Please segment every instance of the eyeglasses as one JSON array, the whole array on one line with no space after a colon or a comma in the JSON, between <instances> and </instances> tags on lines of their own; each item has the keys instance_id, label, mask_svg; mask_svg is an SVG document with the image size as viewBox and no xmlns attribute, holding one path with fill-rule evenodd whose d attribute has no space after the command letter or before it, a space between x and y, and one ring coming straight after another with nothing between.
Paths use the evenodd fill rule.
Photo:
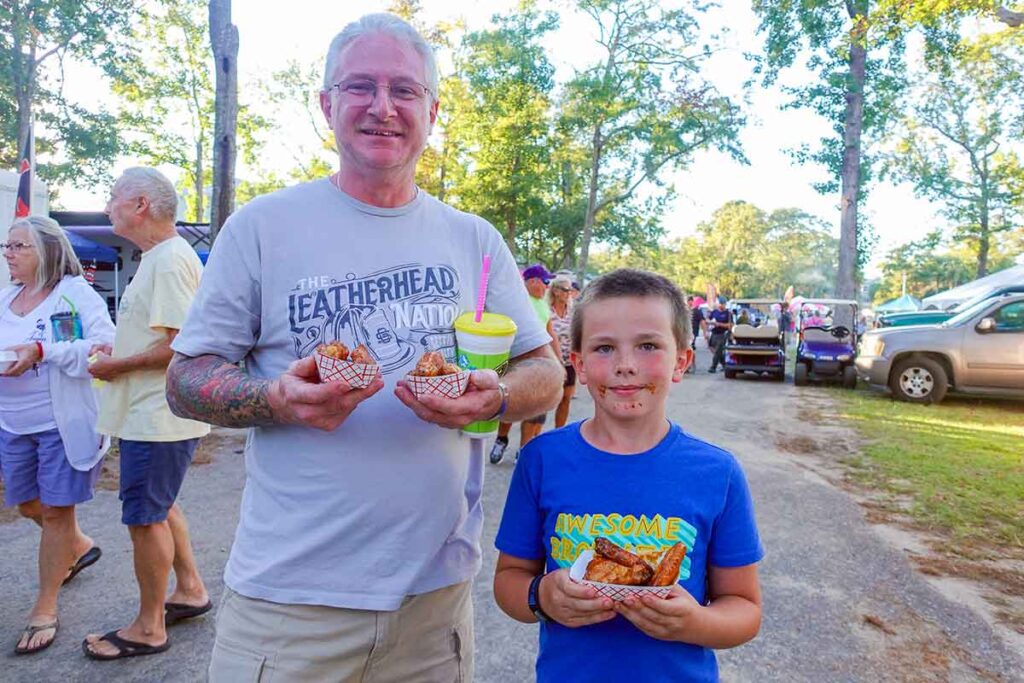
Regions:
<instances>
[{"instance_id":1,"label":"eyeglasses","mask_svg":"<svg viewBox=\"0 0 1024 683\"><path fill-rule=\"evenodd\" d=\"M553 287L552 289L556 291L564 292L568 292L572 290L570 288L562 287Z\"/></svg>"},{"instance_id":2,"label":"eyeglasses","mask_svg":"<svg viewBox=\"0 0 1024 683\"><path fill-rule=\"evenodd\" d=\"M21 242L11 242L9 243L0 243L0 251L6 251L19 252L26 249L35 248L33 244Z\"/></svg>"},{"instance_id":3,"label":"eyeglasses","mask_svg":"<svg viewBox=\"0 0 1024 683\"><path fill-rule=\"evenodd\" d=\"M417 102L425 98L431 91L425 86L415 81L400 81L387 85L380 84L368 79L354 79L333 84L328 90L338 89L339 93L348 101L354 104L368 104L373 101L379 89L386 89L391 97L392 102L411 103Z\"/></svg>"}]
</instances>

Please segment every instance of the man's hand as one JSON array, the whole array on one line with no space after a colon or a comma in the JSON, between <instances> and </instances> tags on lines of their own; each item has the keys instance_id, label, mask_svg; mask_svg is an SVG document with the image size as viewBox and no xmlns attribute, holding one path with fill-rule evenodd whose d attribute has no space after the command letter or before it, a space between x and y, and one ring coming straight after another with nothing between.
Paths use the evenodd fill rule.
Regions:
<instances>
[{"instance_id":1,"label":"man's hand","mask_svg":"<svg viewBox=\"0 0 1024 683\"><path fill-rule=\"evenodd\" d=\"M110 344L94 344L89 350L88 355L91 356L100 353L108 355L112 355L112 348Z\"/></svg>"},{"instance_id":2,"label":"man's hand","mask_svg":"<svg viewBox=\"0 0 1024 683\"><path fill-rule=\"evenodd\" d=\"M616 616L612 600L599 594L592 586L573 582L569 577L568 569L561 569L545 576L539 587L539 602L542 609L549 617L563 626L574 628L608 621Z\"/></svg>"},{"instance_id":3,"label":"man's hand","mask_svg":"<svg viewBox=\"0 0 1024 683\"><path fill-rule=\"evenodd\" d=\"M14 377L19 376L29 369L40 360L38 346L34 342L30 343L20 344L6 348L5 350L17 353L17 359L12 366L2 373L0 375Z\"/></svg>"},{"instance_id":4,"label":"man's hand","mask_svg":"<svg viewBox=\"0 0 1024 683\"><path fill-rule=\"evenodd\" d=\"M89 372L94 378L105 381L112 381L116 379L126 372L119 360L113 358L105 352L101 351L97 353L97 359L90 364L88 368Z\"/></svg>"},{"instance_id":5,"label":"man's hand","mask_svg":"<svg viewBox=\"0 0 1024 683\"><path fill-rule=\"evenodd\" d=\"M630 596L614 605L614 611L622 615L647 635L660 640L689 642L685 640L686 632L695 630L695 623L702 608L690 594L677 583L666 598L660 598L652 595Z\"/></svg>"},{"instance_id":6,"label":"man's hand","mask_svg":"<svg viewBox=\"0 0 1024 683\"><path fill-rule=\"evenodd\" d=\"M286 371L270 384L267 397L275 422L302 425L330 432L342 424L360 403L376 393L385 385L379 374L367 388L353 389L343 381L320 382L315 360L311 356L293 362Z\"/></svg>"},{"instance_id":7,"label":"man's hand","mask_svg":"<svg viewBox=\"0 0 1024 683\"><path fill-rule=\"evenodd\" d=\"M468 389L460 398L452 399L430 395L425 395L417 398L403 381L399 381L394 394L421 419L446 428L459 429L475 421L488 419L494 415L500 406L501 395L498 389L499 377L493 369L474 370L470 376Z\"/></svg>"}]
</instances>

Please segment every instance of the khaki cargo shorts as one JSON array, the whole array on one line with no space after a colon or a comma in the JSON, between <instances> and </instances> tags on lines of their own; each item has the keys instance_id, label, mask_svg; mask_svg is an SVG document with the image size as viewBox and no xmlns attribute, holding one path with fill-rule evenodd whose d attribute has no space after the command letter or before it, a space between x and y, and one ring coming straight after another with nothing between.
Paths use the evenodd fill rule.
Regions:
<instances>
[{"instance_id":1,"label":"khaki cargo shorts","mask_svg":"<svg viewBox=\"0 0 1024 683\"><path fill-rule=\"evenodd\" d=\"M391 612L346 609L313 605L286 605L246 597L226 588L217 616L216 637L208 676L211 683L278 683L304 681L379 683L459 683L473 681L473 617L470 581L421 595L406 598L399 610Z\"/></svg>"}]
</instances>

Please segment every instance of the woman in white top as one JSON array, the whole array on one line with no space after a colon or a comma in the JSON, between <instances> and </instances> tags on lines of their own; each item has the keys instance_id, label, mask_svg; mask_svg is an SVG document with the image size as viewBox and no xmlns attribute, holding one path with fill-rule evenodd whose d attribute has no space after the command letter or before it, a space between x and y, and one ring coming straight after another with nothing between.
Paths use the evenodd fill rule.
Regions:
<instances>
[{"instance_id":1,"label":"woman in white top","mask_svg":"<svg viewBox=\"0 0 1024 683\"><path fill-rule=\"evenodd\" d=\"M39 554L39 594L15 650L19 654L35 653L51 645L58 630L57 600L60 587L84 568L99 559L101 551L78 527L74 506L90 500L109 441L96 433L97 402L87 367L92 346L112 343L115 331L104 301L83 278L81 267L64 232L56 222L46 217L35 216L14 222L2 248L14 285L0 291L0 347L17 357L0 374L0 460L6 505L17 505L21 514L42 526Z\"/></svg>"},{"instance_id":2,"label":"woman in white top","mask_svg":"<svg viewBox=\"0 0 1024 683\"><path fill-rule=\"evenodd\" d=\"M576 382L576 374L570 358L571 346L571 327L572 309L571 302L573 289L571 280L564 276L558 276L551 283L548 293L548 299L551 312L550 321L560 348L560 356L566 372L562 398L556 410L555 417L555 427L559 428L565 425L567 421L571 400L575 390Z\"/></svg>"}]
</instances>

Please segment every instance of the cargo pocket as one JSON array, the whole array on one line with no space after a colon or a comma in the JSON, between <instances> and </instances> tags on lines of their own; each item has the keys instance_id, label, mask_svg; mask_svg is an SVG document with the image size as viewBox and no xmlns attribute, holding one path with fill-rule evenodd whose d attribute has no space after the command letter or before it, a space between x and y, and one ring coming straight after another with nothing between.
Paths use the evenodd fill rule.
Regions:
<instances>
[{"instance_id":1,"label":"cargo pocket","mask_svg":"<svg viewBox=\"0 0 1024 683\"><path fill-rule=\"evenodd\" d=\"M257 653L250 652L231 642L218 638L215 642L209 672L209 683L268 683L269 677L263 677L266 657Z\"/></svg>"}]
</instances>

